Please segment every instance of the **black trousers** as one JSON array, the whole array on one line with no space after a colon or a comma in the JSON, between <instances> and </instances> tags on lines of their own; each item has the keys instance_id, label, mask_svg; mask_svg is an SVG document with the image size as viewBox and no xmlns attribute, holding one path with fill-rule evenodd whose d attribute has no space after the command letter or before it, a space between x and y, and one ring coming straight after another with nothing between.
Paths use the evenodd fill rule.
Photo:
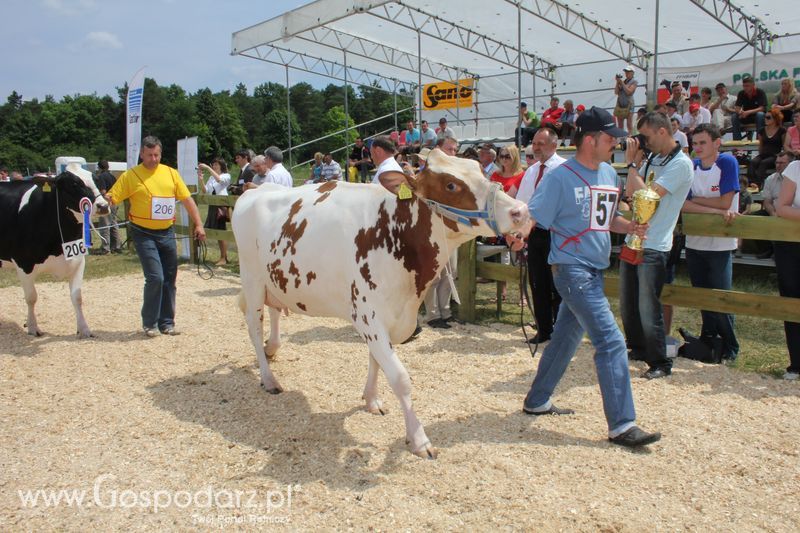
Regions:
<instances>
[{"instance_id":1,"label":"black trousers","mask_svg":"<svg viewBox=\"0 0 800 533\"><path fill-rule=\"evenodd\" d=\"M538 327L538 333L543 336L548 336L552 333L558 310L561 303L561 298L554 285L551 267L547 261L550 250L550 234L548 230L537 227L531 232L528 243L528 274L532 295L534 313Z\"/></svg>"}]
</instances>

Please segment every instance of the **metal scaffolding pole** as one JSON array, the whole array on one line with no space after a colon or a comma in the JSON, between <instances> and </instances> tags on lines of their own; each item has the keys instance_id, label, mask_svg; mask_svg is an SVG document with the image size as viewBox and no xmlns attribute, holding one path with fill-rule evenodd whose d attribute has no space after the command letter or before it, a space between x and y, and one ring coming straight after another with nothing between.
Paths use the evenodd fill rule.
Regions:
<instances>
[{"instance_id":1,"label":"metal scaffolding pole","mask_svg":"<svg viewBox=\"0 0 800 533\"><path fill-rule=\"evenodd\" d=\"M654 47L654 54L652 82L652 90L648 98L649 102L648 106L651 111L657 103L658 79L658 72L657 68L658 64L658 54L659 56L658 48L660 5L660 0L655 0L655 24Z\"/></svg>"},{"instance_id":2,"label":"metal scaffolding pole","mask_svg":"<svg viewBox=\"0 0 800 533\"><path fill-rule=\"evenodd\" d=\"M397 80L395 80L395 83L393 93L393 108L394 128L398 130L397 109Z\"/></svg>"},{"instance_id":3,"label":"metal scaffolding pole","mask_svg":"<svg viewBox=\"0 0 800 533\"><path fill-rule=\"evenodd\" d=\"M417 122L421 124L422 118L422 96L423 88L421 76L421 66L422 62L421 51L421 33L419 29L417 29L418 61L418 67L417 71L418 75L418 108L417 113L418 117Z\"/></svg>"},{"instance_id":4,"label":"metal scaffolding pole","mask_svg":"<svg viewBox=\"0 0 800 533\"><path fill-rule=\"evenodd\" d=\"M521 7L519 3L517 5L517 60L517 108L519 111L522 97L522 38ZM517 142L520 142L522 135L521 131L518 139Z\"/></svg>"},{"instance_id":5,"label":"metal scaffolding pole","mask_svg":"<svg viewBox=\"0 0 800 533\"><path fill-rule=\"evenodd\" d=\"M285 75L287 94L287 119L288 141L288 151L289 167L291 167L292 161L292 138L291 115L290 90L289 79L289 66L288 63L285 67Z\"/></svg>"},{"instance_id":6,"label":"metal scaffolding pole","mask_svg":"<svg viewBox=\"0 0 800 533\"><path fill-rule=\"evenodd\" d=\"M345 122L345 138L344 142L346 148L349 143L349 113L348 90L349 88L347 72L347 54L346 50L343 50L344 66L344 79L345 83L344 88L344 100Z\"/></svg>"}]
</instances>

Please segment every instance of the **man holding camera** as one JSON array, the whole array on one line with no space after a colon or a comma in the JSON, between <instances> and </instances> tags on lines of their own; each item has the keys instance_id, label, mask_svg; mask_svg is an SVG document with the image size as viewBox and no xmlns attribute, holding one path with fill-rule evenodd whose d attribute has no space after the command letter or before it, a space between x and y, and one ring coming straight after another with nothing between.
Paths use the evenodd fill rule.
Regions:
<instances>
[{"instance_id":1,"label":"man holding camera","mask_svg":"<svg viewBox=\"0 0 800 533\"><path fill-rule=\"evenodd\" d=\"M621 128L625 127L624 123L627 122L627 131L633 131L633 118L634 100L633 95L637 87L638 83L634 78L634 69L630 64L623 68L623 74L616 74L616 84L614 88L614 92L617 97L617 102L613 113L616 118L617 127Z\"/></svg>"},{"instance_id":2,"label":"man holding camera","mask_svg":"<svg viewBox=\"0 0 800 533\"><path fill-rule=\"evenodd\" d=\"M662 378L671 374L672 362L666 355L666 333L660 296L666 277L667 261L673 242L673 231L693 180L693 164L674 139L669 119L660 113L650 112L641 119L638 138L627 138L625 157L628 167L625 194L631 199L636 191L648 187L644 180L650 172L656 173L651 187L660 197L657 209L650 220L641 258L629 262L624 259L620 262L620 309L628 347L631 351L631 359L647 361L649 368L642 376L648 379ZM649 151L649 157L645 158L645 151Z\"/></svg>"}]
</instances>

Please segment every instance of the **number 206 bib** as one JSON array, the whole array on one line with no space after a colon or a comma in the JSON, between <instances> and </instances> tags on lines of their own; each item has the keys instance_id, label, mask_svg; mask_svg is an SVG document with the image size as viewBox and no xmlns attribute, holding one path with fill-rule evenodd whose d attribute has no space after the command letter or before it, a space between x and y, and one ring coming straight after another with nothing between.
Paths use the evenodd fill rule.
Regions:
<instances>
[{"instance_id":1,"label":"number 206 bib","mask_svg":"<svg viewBox=\"0 0 800 533\"><path fill-rule=\"evenodd\" d=\"M176 202L174 197L161 197L153 196L151 199L151 219L156 220L171 220L175 218L175 208Z\"/></svg>"}]
</instances>

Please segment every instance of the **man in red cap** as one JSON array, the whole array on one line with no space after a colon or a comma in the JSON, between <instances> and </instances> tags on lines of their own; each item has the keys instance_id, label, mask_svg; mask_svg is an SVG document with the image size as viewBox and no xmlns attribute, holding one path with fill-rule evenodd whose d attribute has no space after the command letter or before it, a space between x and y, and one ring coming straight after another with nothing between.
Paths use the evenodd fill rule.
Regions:
<instances>
[{"instance_id":1,"label":"man in red cap","mask_svg":"<svg viewBox=\"0 0 800 533\"><path fill-rule=\"evenodd\" d=\"M692 142L692 135L696 127L702 124L707 124L711 123L711 115L708 109L703 108L700 103L702 97L698 94L693 94L690 98L687 112L682 115L681 122L681 129L686 134L689 149L691 152Z\"/></svg>"}]
</instances>

